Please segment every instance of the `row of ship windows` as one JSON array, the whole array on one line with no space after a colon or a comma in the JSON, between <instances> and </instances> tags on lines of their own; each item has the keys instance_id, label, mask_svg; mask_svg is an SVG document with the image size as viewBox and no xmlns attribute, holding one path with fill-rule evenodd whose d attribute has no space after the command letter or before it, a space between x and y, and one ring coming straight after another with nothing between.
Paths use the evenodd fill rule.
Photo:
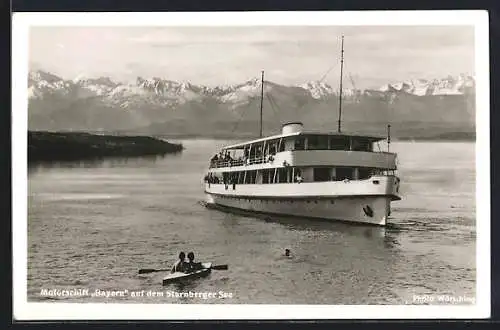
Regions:
<instances>
[{"instance_id":1,"label":"row of ship windows","mask_svg":"<svg viewBox=\"0 0 500 330\"><path fill-rule=\"evenodd\" d=\"M310 182L339 181L348 180L362 180L367 179L374 175L382 173L383 170L373 168L331 167L303 168L295 167L287 167L283 168L257 170L228 172L222 173L208 173L205 177L205 182L210 183L239 184L262 184L285 183Z\"/></svg>"},{"instance_id":2,"label":"row of ship windows","mask_svg":"<svg viewBox=\"0 0 500 330\"><path fill-rule=\"evenodd\" d=\"M373 144L370 139L362 137L353 137L343 136L345 137L322 135L302 135L295 137L287 137L283 139L275 139L248 145L243 150L244 155L256 156L268 153L272 154L273 153L291 150L340 150L363 151L373 151Z\"/></svg>"},{"instance_id":3,"label":"row of ship windows","mask_svg":"<svg viewBox=\"0 0 500 330\"><path fill-rule=\"evenodd\" d=\"M265 163L270 161L277 152L301 150L332 150L355 151L373 152L373 144L370 139L344 137L314 136L308 136L288 137L282 140L277 139L258 143L254 145L247 145L244 149L228 150L222 151L211 158L210 165L211 168L227 167Z\"/></svg>"},{"instance_id":4,"label":"row of ship windows","mask_svg":"<svg viewBox=\"0 0 500 330\"><path fill-rule=\"evenodd\" d=\"M241 201L245 201L249 202L254 201L258 201L262 203L287 203L292 204L295 202L292 200L288 201L284 201L273 199L253 199L238 197L230 196L220 195L221 198L226 199L231 199ZM318 204L318 200L306 200L307 204L311 203ZM334 200L329 200L330 204L334 204Z\"/></svg>"}]
</instances>

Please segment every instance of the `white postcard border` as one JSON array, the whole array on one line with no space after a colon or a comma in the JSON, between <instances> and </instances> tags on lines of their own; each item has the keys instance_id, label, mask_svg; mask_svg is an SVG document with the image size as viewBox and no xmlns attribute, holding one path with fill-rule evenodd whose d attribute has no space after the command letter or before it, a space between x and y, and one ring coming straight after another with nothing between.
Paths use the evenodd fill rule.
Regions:
<instances>
[{"instance_id":1,"label":"white postcard border","mask_svg":"<svg viewBox=\"0 0 500 330\"><path fill-rule=\"evenodd\" d=\"M489 28L487 11L398 11L326 12L224 12L210 13L206 12L190 13L14 13L12 23L12 189L13 288L13 317L17 320L88 320L151 319L158 320L219 319L415 319L456 318L485 318L490 316L490 160L489 137L490 126L489 115ZM373 25L385 26L412 25L475 25L476 111L476 203L477 235L476 252L477 276L476 304L472 306L431 306L399 305L395 306L303 305L201 305L151 304L31 303L27 302L27 123L28 36L30 27L37 26L253 26L298 26L302 25L319 26L323 25L350 26Z\"/></svg>"}]
</instances>

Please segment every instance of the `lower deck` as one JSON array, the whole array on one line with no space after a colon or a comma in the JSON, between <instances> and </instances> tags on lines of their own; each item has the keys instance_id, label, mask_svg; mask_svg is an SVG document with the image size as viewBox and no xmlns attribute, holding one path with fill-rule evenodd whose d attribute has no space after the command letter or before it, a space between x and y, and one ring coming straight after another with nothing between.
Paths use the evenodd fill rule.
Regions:
<instances>
[{"instance_id":1,"label":"lower deck","mask_svg":"<svg viewBox=\"0 0 500 330\"><path fill-rule=\"evenodd\" d=\"M305 182L265 184L217 184L206 182L205 187L206 203L210 205L219 206L253 212L335 220L378 225L385 225L391 210L391 201L400 200L399 191L399 179L395 176L374 176L364 180L353 180L318 182Z\"/></svg>"},{"instance_id":2,"label":"lower deck","mask_svg":"<svg viewBox=\"0 0 500 330\"><path fill-rule=\"evenodd\" d=\"M290 198L298 199L314 197L320 199L334 197L365 196L385 196L392 200L399 200L399 179L395 176L374 176L364 180L349 180L337 181L315 182L299 182L268 184L259 184L215 183L205 182L205 192L214 195L227 196L252 199L251 198L273 199Z\"/></svg>"}]
</instances>

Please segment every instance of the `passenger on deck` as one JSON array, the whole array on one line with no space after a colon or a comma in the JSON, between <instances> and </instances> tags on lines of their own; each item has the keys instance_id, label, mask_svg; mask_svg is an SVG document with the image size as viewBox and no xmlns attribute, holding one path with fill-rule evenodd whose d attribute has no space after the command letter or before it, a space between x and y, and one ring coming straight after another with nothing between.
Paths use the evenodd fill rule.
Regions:
<instances>
[{"instance_id":1,"label":"passenger on deck","mask_svg":"<svg viewBox=\"0 0 500 330\"><path fill-rule=\"evenodd\" d=\"M301 183L303 180L300 174L297 174L295 180L297 183Z\"/></svg>"},{"instance_id":2,"label":"passenger on deck","mask_svg":"<svg viewBox=\"0 0 500 330\"><path fill-rule=\"evenodd\" d=\"M218 157L216 153L211 159L210 162L211 166L215 167L216 166L217 166Z\"/></svg>"}]
</instances>

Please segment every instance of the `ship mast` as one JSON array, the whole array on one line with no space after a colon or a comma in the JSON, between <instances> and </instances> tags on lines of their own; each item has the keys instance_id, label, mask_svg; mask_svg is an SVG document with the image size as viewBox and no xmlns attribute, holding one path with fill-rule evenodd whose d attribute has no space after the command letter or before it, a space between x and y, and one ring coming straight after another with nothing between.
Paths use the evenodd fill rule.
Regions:
<instances>
[{"instance_id":1,"label":"ship mast","mask_svg":"<svg viewBox=\"0 0 500 330\"><path fill-rule=\"evenodd\" d=\"M262 71L261 84L261 94L260 111L260 138L262 138L263 134L262 124L263 118L263 102L264 84L264 71Z\"/></svg>"},{"instance_id":2,"label":"ship mast","mask_svg":"<svg viewBox=\"0 0 500 330\"><path fill-rule=\"evenodd\" d=\"M339 97L339 110L338 127L338 131L340 134L341 130L341 122L342 102L342 88L343 72L344 52L344 36L342 36L341 43L341 59L340 78Z\"/></svg>"}]
</instances>

